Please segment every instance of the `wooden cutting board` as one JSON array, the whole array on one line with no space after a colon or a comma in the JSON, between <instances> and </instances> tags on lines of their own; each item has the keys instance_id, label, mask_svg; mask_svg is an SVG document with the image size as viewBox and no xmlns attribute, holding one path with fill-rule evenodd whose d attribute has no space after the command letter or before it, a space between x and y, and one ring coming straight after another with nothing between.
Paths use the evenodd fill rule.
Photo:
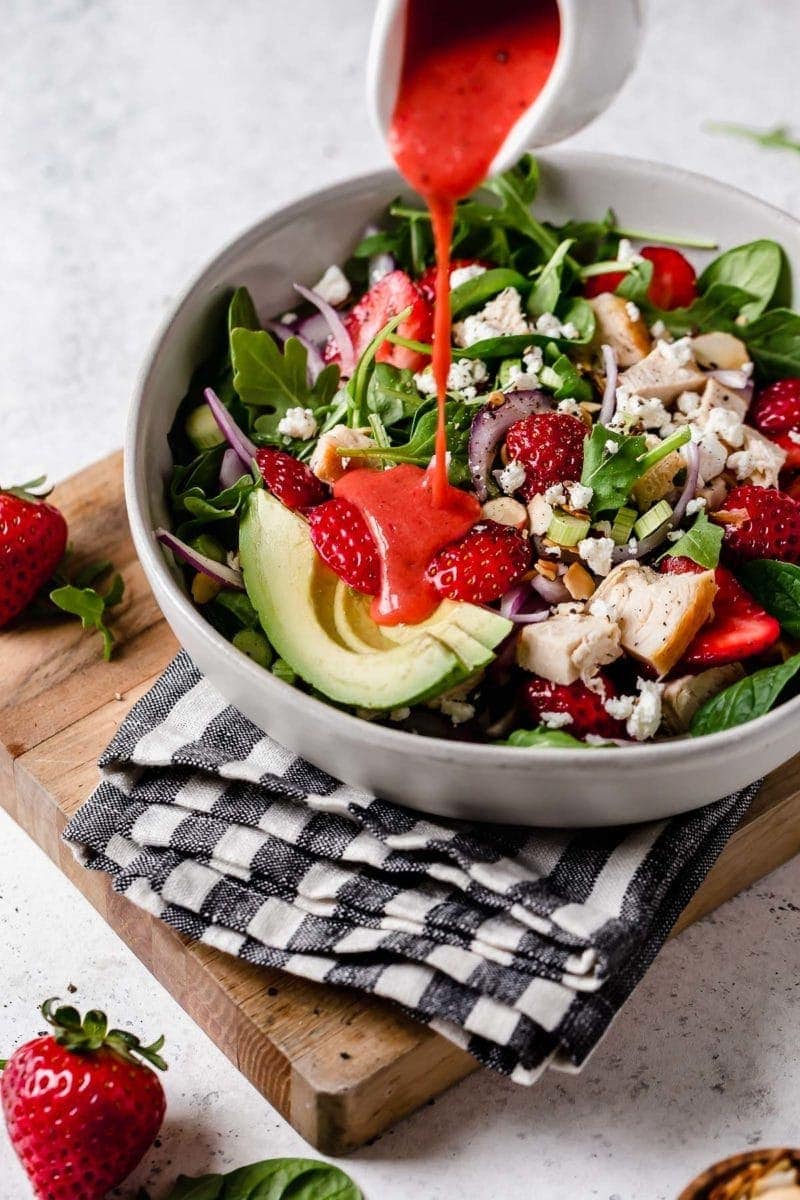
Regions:
<instances>
[{"instance_id":1,"label":"wooden cutting board","mask_svg":"<svg viewBox=\"0 0 800 1200\"><path fill-rule=\"evenodd\" d=\"M306 1140L325 1154L337 1155L361 1145L476 1068L469 1056L389 1005L348 990L309 983L280 972L252 967L201 945L192 944L112 891L107 876L80 869L60 837L66 821L91 791L97 777L96 760L134 701L147 690L178 648L157 608L130 542L122 493L122 455L117 453L59 485L53 498L67 516L77 560L110 558L125 577L126 597L114 624L121 643L110 665L101 661L99 637L82 634L76 621L22 624L0 634L0 803L50 856L179 1003ZM800 756L769 777L749 813L675 929L681 929L800 851Z\"/></svg>"}]
</instances>

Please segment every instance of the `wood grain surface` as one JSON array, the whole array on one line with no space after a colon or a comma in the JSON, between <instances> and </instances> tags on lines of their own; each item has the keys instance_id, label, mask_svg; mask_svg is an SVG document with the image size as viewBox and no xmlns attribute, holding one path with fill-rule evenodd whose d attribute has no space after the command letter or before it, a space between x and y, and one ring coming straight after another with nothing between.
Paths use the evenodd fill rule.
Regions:
<instances>
[{"instance_id":1,"label":"wood grain surface","mask_svg":"<svg viewBox=\"0 0 800 1200\"><path fill-rule=\"evenodd\" d=\"M97 779L96 759L133 703L149 688L178 648L157 608L130 542L122 495L122 455L115 454L60 485L53 497L68 519L77 559L109 557L125 577L126 595L114 623L121 644L111 664L102 662L98 638L81 633L78 621L29 622L0 633L0 803L60 868L208 1035L313 1147L337 1155L363 1144L476 1068L474 1059L386 1003L349 990L307 982L277 971L253 967L201 945L192 944L112 891L107 876L79 868L60 837L67 819L86 797ZM676 926L677 932L800 851L800 756L769 777L743 823Z\"/></svg>"}]
</instances>

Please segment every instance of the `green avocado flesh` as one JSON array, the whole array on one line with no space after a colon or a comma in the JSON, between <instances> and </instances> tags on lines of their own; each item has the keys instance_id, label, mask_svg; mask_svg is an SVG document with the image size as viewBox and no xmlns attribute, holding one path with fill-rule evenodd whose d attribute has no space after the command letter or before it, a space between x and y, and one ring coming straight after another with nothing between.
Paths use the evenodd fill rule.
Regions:
<instances>
[{"instance_id":1,"label":"green avocado flesh","mask_svg":"<svg viewBox=\"0 0 800 1200\"><path fill-rule=\"evenodd\" d=\"M494 659L493 649L511 632L512 623L496 613L470 604L444 601L426 621L416 625L378 626L369 615L370 598L349 589L319 558L310 539L307 523L263 489L251 494L240 527L240 557L246 588L272 646L302 679L336 702L380 711L407 705L435 696L461 682Z\"/></svg>"}]
</instances>

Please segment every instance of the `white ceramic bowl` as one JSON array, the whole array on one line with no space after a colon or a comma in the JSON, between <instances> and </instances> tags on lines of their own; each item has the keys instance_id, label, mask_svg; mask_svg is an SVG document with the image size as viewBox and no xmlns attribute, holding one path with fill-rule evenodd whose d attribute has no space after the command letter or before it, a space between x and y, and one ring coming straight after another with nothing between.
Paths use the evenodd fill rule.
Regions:
<instances>
[{"instance_id":1,"label":"white ceramic bowl","mask_svg":"<svg viewBox=\"0 0 800 1200\"><path fill-rule=\"evenodd\" d=\"M169 521L162 491L172 463L166 436L193 369L207 355L209 331L235 285L248 285L263 316L283 311L293 306L292 280L312 283L330 263L343 262L364 229L403 188L396 174L384 171L336 185L306 198L261 221L223 250L191 285L158 336L134 397L126 438L125 487L131 526L137 551L161 609L180 642L225 698L280 742L340 778L413 807L446 816L533 825L594 826L661 818L703 805L753 781L799 751L800 697L747 725L717 735L627 748L570 750L508 748L428 738L362 721L283 683L239 653L208 624L187 597L180 576L154 540L152 529ZM627 228L717 238L723 248L760 237L773 237L785 247L795 274L800 272L800 223L742 192L698 176L645 162L580 152L551 152L541 156L542 184L536 214L552 219L597 218L611 206ZM695 264L711 256L693 252Z\"/></svg>"}]
</instances>

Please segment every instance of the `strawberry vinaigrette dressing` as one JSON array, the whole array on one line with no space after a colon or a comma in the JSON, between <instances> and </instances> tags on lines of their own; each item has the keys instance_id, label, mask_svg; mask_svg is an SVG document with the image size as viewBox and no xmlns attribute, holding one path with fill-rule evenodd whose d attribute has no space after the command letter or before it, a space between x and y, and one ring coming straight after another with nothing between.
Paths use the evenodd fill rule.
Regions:
<instances>
[{"instance_id":1,"label":"strawberry vinaigrette dressing","mask_svg":"<svg viewBox=\"0 0 800 1200\"><path fill-rule=\"evenodd\" d=\"M381 624L420 623L435 609L439 598L424 576L434 552L465 534L481 515L477 498L449 485L447 474L445 407L448 374L451 362L450 254L456 201L472 192L486 177L494 157L517 119L530 107L546 83L558 52L560 26L556 0L495 0L488 13L484 0L408 0L403 68L390 131L390 147L400 172L426 201L431 213L437 267L432 367L437 387L438 419L434 461L428 471L407 464L385 471L359 469L347 473L335 486L335 495L346 497L360 509L377 542L382 564L382 588L372 607L372 617Z\"/></svg>"}]
</instances>

